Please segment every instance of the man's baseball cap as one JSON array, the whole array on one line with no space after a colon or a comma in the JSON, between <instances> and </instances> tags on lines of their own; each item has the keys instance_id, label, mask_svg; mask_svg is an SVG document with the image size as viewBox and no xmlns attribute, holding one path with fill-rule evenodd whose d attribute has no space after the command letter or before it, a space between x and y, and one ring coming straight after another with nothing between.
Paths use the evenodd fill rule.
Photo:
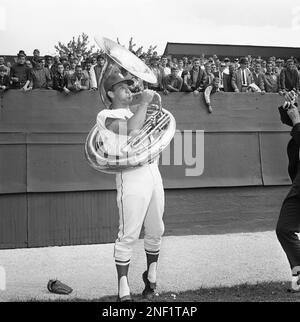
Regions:
<instances>
[{"instance_id":1,"label":"man's baseball cap","mask_svg":"<svg viewBox=\"0 0 300 322\"><path fill-rule=\"evenodd\" d=\"M106 93L111 90L112 90L113 86L120 83L125 82L129 85L133 85L134 83L134 82L131 77L127 76L125 77L120 73L113 73L109 78L105 80L104 84L104 88Z\"/></svg>"}]
</instances>

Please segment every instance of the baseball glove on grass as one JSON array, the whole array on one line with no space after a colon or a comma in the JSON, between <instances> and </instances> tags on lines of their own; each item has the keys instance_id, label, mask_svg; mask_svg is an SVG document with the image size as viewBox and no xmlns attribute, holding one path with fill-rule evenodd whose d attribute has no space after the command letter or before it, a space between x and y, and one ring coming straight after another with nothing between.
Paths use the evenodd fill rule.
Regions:
<instances>
[{"instance_id":1,"label":"baseball glove on grass","mask_svg":"<svg viewBox=\"0 0 300 322\"><path fill-rule=\"evenodd\" d=\"M49 280L48 285L47 283L47 288L49 291L49 292L57 294L62 294L66 295L70 294L73 290L73 289L65 284L58 280Z\"/></svg>"}]
</instances>

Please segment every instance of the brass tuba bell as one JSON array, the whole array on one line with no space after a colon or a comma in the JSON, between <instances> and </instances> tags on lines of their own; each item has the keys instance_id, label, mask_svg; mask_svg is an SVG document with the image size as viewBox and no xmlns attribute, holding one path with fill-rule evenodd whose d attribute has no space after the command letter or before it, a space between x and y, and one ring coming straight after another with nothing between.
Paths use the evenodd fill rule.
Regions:
<instances>
[{"instance_id":1,"label":"brass tuba bell","mask_svg":"<svg viewBox=\"0 0 300 322\"><path fill-rule=\"evenodd\" d=\"M155 93L154 99L148 108L145 122L142 128L132 137L128 136L126 141L120 149L124 152L119 155L108 154L101 137L101 132L96 124L91 130L88 135L85 144L85 155L89 163L94 169L107 173L115 173L132 168L138 167L151 162L168 146L175 134L176 128L176 123L175 119L171 113L162 107L160 94ZM106 80L114 73L129 73L149 83L156 83L156 77L149 67L135 55L125 48L111 40L107 38L96 37L95 40L98 45L106 55L106 61L98 86L101 98L106 108L110 108L110 102L106 94L104 85ZM140 93L135 93L135 98Z\"/></svg>"}]
</instances>

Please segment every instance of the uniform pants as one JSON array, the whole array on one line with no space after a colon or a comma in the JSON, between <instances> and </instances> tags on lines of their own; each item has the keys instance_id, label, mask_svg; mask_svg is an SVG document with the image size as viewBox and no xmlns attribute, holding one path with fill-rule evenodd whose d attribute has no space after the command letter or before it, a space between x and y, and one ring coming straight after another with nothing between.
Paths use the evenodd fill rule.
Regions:
<instances>
[{"instance_id":1,"label":"uniform pants","mask_svg":"<svg viewBox=\"0 0 300 322\"><path fill-rule=\"evenodd\" d=\"M117 202L119 210L119 230L118 237L115 243L114 252L115 262L120 265L126 265L130 262L133 246L139 237L143 223L145 228L144 237L144 244L145 250L152 252L156 252L160 249L162 237L164 230L163 216L164 208L164 191L161 176L156 162L131 170L123 171L116 175L117 197Z\"/></svg>"},{"instance_id":2,"label":"uniform pants","mask_svg":"<svg viewBox=\"0 0 300 322\"><path fill-rule=\"evenodd\" d=\"M277 237L281 245L287 256L291 269L296 274L298 270L300 273L300 241L296 233L300 233L300 193L297 192L298 189L293 185L292 189L284 201L281 209L280 214L277 225L276 230Z\"/></svg>"}]
</instances>

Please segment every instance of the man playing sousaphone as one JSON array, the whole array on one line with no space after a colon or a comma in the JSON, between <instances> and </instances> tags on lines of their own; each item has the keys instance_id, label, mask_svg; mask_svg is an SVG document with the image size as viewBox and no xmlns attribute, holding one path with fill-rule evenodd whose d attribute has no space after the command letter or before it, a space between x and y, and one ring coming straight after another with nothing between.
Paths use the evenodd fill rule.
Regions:
<instances>
[{"instance_id":1,"label":"man playing sousaphone","mask_svg":"<svg viewBox=\"0 0 300 322\"><path fill-rule=\"evenodd\" d=\"M155 160L138 167L116 173L117 201L119 212L119 233L114 248L114 255L118 278L118 302L132 301L128 279L128 272L133 246L138 239L143 225L145 230L144 239L144 245L147 262L147 270L141 275L145 285L143 292L145 298L150 299L155 293L157 273L157 265L164 227L163 219L164 205L164 190L157 160ZM97 125L103 142L104 148L108 153L122 153L121 146L129 137L141 129L146 119L147 109L153 98L155 91L147 90L141 93L141 99L134 112L129 109L133 96L129 88L133 83L132 79L117 72L110 75L103 83L107 98L112 102L110 108L102 110L97 117Z\"/></svg>"}]
</instances>

